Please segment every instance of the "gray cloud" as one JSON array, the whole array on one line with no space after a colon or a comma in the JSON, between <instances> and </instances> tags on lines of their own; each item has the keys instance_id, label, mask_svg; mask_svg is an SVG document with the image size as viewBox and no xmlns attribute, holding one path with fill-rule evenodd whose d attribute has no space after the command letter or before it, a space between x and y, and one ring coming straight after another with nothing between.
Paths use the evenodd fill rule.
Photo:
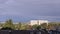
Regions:
<instances>
[{"instance_id":1,"label":"gray cloud","mask_svg":"<svg viewBox=\"0 0 60 34\"><path fill-rule=\"evenodd\" d=\"M0 0L0 15L5 16L14 16L12 15L17 16L23 16L21 17L28 19L26 20L33 19L43 19L54 20L56 20L54 19L59 20L60 19L59 17L60 15L60 0ZM45 17L42 17L43 16ZM51 17L48 17L49 16ZM56 16L58 17L55 17ZM40 17L41 17L42 18L40 18ZM53 19L53 17L54 17L54 18ZM59 19L58 19L58 18L59 18Z\"/></svg>"}]
</instances>

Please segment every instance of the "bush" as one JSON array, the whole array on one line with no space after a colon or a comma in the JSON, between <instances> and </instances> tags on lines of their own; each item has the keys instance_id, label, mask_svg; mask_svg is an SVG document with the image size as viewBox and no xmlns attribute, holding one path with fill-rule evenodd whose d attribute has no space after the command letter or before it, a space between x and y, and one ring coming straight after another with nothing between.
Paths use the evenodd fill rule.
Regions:
<instances>
[{"instance_id":1,"label":"bush","mask_svg":"<svg viewBox=\"0 0 60 34\"><path fill-rule=\"evenodd\" d=\"M13 29L9 27L7 27L3 28L5 27L1 28L1 30L13 30Z\"/></svg>"}]
</instances>

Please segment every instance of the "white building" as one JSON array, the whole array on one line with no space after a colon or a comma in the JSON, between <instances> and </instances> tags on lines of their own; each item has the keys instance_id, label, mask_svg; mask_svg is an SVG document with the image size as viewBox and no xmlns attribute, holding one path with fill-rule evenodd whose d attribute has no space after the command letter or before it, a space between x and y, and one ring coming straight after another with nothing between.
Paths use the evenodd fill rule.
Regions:
<instances>
[{"instance_id":1,"label":"white building","mask_svg":"<svg viewBox=\"0 0 60 34\"><path fill-rule=\"evenodd\" d=\"M44 23L47 23L48 25L48 21L46 20L31 20L30 23L30 25L36 25L34 24L40 25Z\"/></svg>"}]
</instances>

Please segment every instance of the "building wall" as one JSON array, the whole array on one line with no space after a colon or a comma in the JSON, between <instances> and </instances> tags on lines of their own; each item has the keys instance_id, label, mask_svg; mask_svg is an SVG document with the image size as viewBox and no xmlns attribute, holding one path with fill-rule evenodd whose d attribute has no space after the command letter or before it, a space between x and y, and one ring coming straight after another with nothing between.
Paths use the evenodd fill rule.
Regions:
<instances>
[{"instance_id":1,"label":"building wall","mask_svg":"<svg viewBox=\"0 0 60 34\"><path fill-rule=\"evenodd\" d=\"M30 26L31 25L37 24L37 20L31 20L30 22Z\"/></svg>"},{"instance_id":2,"label":"building wall","mask_svg":"<svg viewBox=\"0 0 60 34\"><path fill-rule=\"evenodd\" d=\"M36 25L34 24L40 25L44 23L47 23L48 25L48 21L46 20L31 20L30 23L30 25Z\"/></svg>"},{"instance_id":3,"label":"building wall","mask_svg":"<svg viewBox=\"0 0 60 34\"><path fill-rule=\"evenodd\" d=\"M46 20L39 20L39 25L44 24L42 23L47 23L48 25L48 21Z\"/></svg>"}]
</instances>

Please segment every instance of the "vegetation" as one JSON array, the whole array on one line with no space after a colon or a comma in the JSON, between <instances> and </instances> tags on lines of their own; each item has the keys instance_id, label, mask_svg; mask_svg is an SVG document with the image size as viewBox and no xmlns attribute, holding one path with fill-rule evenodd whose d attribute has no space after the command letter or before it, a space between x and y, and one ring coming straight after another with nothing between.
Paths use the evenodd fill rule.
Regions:
<instances>
[{"instance_id":1,"label":"vegetation","mask_svg":"<svg viewBox=\"0 0 60 34\"><path fill-rule=\"evenodd\" d=\"M3 30L31 30L31 29L35 30L44 29L49 29L47 30L53 29L57 29L60 25L59 21L58 23L56 22L52 22L48 23L48 25L45 23L44 23L40 25L35 24L35 25L32 26L27 24L23 24L20 22L17 24L13 24L13 21L11 19L7 20L5 23L1 24L0 22L0 29Z\"/></svg>"},{"instance_id":2,"label":"vegetation","mask_svg":"<svg viewBox=\"0 0 60 34\"><path fill-rule=\"evenodd\" d=\"M20 30L21 30L21 25L22 25L20 21L15 27L15 29Z\"/></svg>"},{"instance_id":3,"label":"vegetation","mask_svg":"<svg viewBox=\"0 0 60 34\"><path fill-rule=\"evenodd\" d=\"M10 28L15 29L15 27L12 20L10 19L8 20L4 23L3 28L7 28L6 27Z\"/></svg>"},{"instance_id":4,"label":"vegetation","mask_svg":"<svg viewBox=\"0 0 60 34\"><path fill-rule=\"evenodd\" d=\"M43 23L42 25L41 23L41 28L42 28L46 29L48 25L46 24L48 23Z\"/></svg>"},{"instance_id":5,"label":"vegetation","mask_svg":"<svg viewBox=\"0 0 60 34\"><path fill-rule=\"evenodd\" d=\"M3 28L5 27L1 28L1 30L14 30L14 29L7 27Z\"/></svg>"}]
</instances>

